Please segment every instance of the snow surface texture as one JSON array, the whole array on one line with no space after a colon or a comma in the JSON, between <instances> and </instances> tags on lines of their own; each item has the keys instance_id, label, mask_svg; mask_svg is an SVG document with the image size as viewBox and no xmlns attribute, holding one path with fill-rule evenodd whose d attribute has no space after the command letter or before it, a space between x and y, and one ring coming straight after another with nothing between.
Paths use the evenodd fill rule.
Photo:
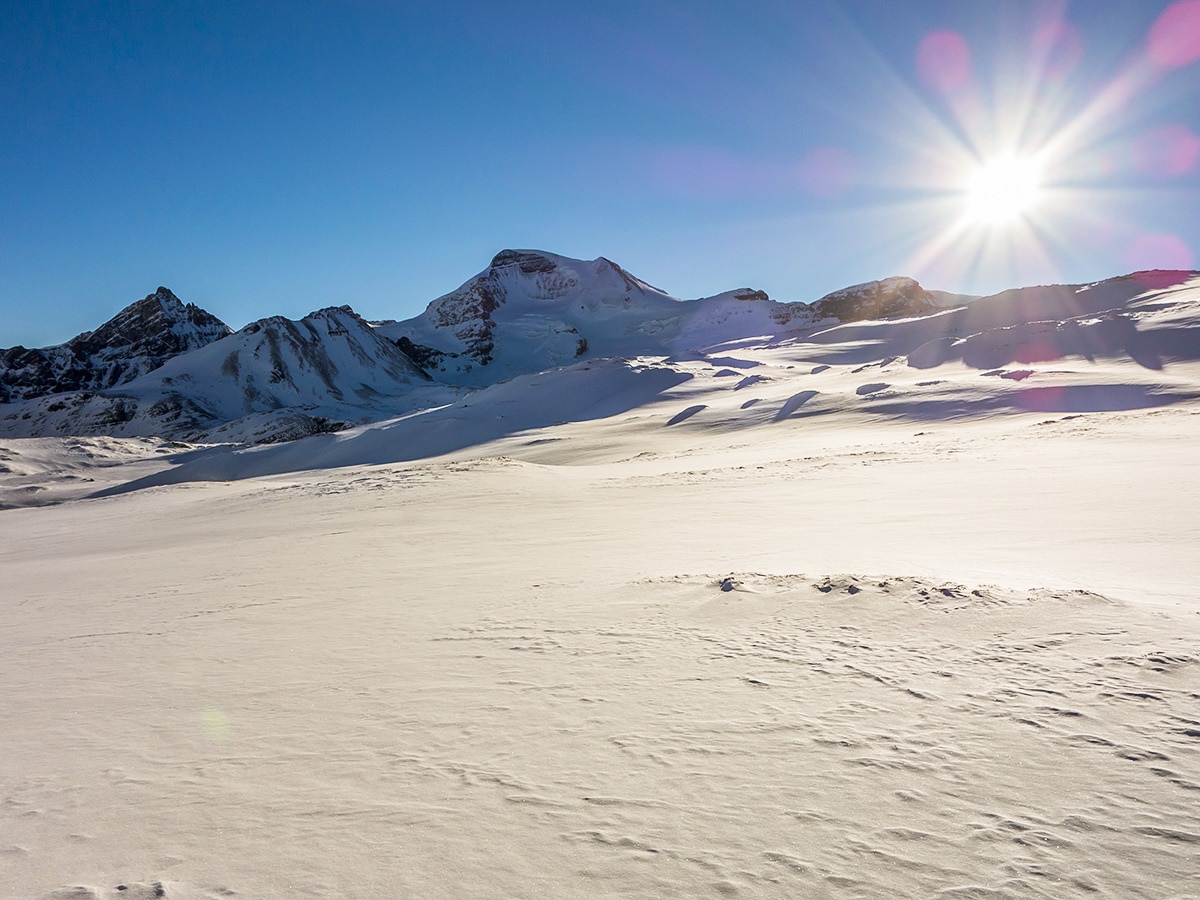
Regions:
<instances>
[{"instance_id":1,"label":"snow surface texture","mask_svg":"<svg viewBox=\"0 0 1200 900\"><path fill-rule=\"evenodd\" d=\"M0 544L4 622L0 638L0 884L14 897L919 897L1194 897L1200 884L1200 479L1195 478L1200 419L1196 281L1182 275L1019 293L965 310L729 341L700 353L591 360L494 384L432 409L281 445L190 448L150 438L50 437L0 439L0 498Z\"/></svg>"}]
</instances>

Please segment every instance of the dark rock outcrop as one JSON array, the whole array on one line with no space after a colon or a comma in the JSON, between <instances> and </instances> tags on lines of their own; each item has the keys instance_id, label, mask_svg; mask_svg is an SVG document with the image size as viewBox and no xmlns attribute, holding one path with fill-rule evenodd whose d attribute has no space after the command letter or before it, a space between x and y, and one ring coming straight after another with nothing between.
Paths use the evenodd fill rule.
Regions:
<instances>
[{"instance_id":1,"label":"dark rock outcrop","mask_svg":"<svg viewBox=\"0 0 1200 900\"><path fill-rule=\"evenodd\" d=\"M160 286L156 292L130 305L94 331L81 334L62 345L40 349L12 348L0 351L0 402L11 402L71 391L101 390L122 385L158 368L176 356L204 346L232 333L232 329L216 317L193 304L184 304L167 288Z\"/></svg>"},{"instance_id":2,"label":"dark rock outcrop","mask_svg":"<svg viewBox=\"0 0 1200 900\"><path fill-rule=\"evenodd\" d=\"M935 299L912 278L898 276L852 286L831 293L812 304L816 320L832 318L844 323L867 320L897 318L928 314L939 309Z\"/></svg>"}]
</instances>

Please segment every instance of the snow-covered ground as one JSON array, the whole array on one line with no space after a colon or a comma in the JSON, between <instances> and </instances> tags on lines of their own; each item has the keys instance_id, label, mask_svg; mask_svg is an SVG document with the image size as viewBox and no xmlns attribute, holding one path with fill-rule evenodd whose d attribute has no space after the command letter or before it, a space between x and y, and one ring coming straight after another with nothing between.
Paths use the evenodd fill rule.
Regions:
<instances>
[{"instance_id":1,"label":"snow-covered ground","mask_svg":"<svg viewBox=\"0 0 1200 900\"><path fill-rule=\"evenodd\" d=\"M0 895L18 897L1146 897L1189 897L1200 893L1200 370L1191 333L1190 292L1143 312L1133 341L1107 318L1058 329L993 317L989 341L937 318L855 327L806 341L748 340L677 358L598 359L493 385L435 409L330 435L246 450L91 437L0 440L0 686Z\"/></svg>"}]
</instances>

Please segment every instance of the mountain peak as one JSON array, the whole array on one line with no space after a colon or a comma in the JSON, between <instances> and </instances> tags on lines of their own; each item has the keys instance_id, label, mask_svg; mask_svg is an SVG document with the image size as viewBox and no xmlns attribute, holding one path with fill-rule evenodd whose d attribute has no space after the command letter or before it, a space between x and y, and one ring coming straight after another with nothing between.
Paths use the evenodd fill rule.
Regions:
<instances>
[{"instance_id":1,"label":"mountain peak","mask_svg":"<svg viewBox=\"0 0 1200 900\"><path fill-rule=\"evenodd\" d=\"M558 258L553 255L542 251L504 249L494 256L488 268L495 269L517 266L522 274L531 275L553 271L558 266Z\"/></svg>"},{"instance_id":2,"label":"mountain peak","mask_svg":"<svg viewBox=\"0 0 1200 900\"><path fill-rule=\"evenodd\" d=\"M836 318L843 322L859 321L868 319L897 318L923 314L936 311L940 308L935 299L914 278L903 276L893 276L884 279L862 283L831 292L811 305L818 318Z\"/></svg>"},{"instance_id":3,"label":"mountain peak","mask_svg":"<svg viewBox=\"0 0 1200 900\"><path fill-rule=\"evenodd\" d=\"M80 335L67 344L77 354L119 349L137 354L166 358L204 345L231 333L232 329L216 317L193 304L185 304L168 288L160 286L155 292L131 304L93 332Z\"/></svg>"},{"instance_id":4,"label":"mountain peak","mask_svg":"<svg viewBox=\"0 0 1200 900\"><path fill-rule=\"evenodd\" d=\"M94 331L84 332L61 346L30 350L18 348L0 353L0 403L69 391L102 389L124 384L141 375L154 370L175 356L202 347L231 333L232 329L216 317L194 304L185 304L168 288L159 285L156 291L130 304Z\"/></svg>"}]
</instances>

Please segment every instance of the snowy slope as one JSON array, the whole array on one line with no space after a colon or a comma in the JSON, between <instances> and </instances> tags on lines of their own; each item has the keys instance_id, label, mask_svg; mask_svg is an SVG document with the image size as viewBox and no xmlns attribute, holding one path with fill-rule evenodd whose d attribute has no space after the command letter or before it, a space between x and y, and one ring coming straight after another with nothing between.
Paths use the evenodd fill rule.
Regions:
<instances>
[{"instance_id":1,"label":"snowy slope","mask_svg":"<svg viewBox=\"0 0 1200 900\"><path fill-rule=\"evenodd\" d=\"M0 407L0 427L11 436L70 434L159 435L187 440L272 441L332 430L455 396L451 389L431 386L423 374L393 343L385 339L347 307L321 309L296 322L277 316L255 322L227 337L169 361L160 368L114 390L81 391L38 398L18 407Z\"/></svg>"},{"instance_id":2,"label":"snowy slope","mask_svg":"<svg viewBox=\"0 0 1200 900\"><path fill-rule=\"evenodd\" d=\"M159 287L156 292L130 305L96 330L79 335L62 345L41 349L12 348L0 351L0 403L71 391L104 389L125 384L157 368L173 357L202 347L231 333L232 329L214 316L193 304L184 304L167 288Z\"/></svg>"},{"instance_id":3,"label":"snowy slope","mask_svg":"<svg viewBox=\"0 0 1200 900\"><path fill-rule=\"evenodd\" d=\"M910 366L929 369L957 359L974 368L991 369L1014 363L1044 362L1067 357L1127 357L1151 368L1160 368L1166 359L1200 359L1200 324L1195 315L1195 298L1200 279L1196 272L1138 272L1086 285L1054 285L1015 289L974 300L968 304L933 315L894 322L880 321L844 324L810 334L805 339L815 347L809 358L822 363L865 362L890 357L906 357Z\"/></svg>"},{"instance_id":4,"label":"snowy slope","mask_svg":"<svg viewBox=\"0 0 1200 900\"><path fill-rule=\"evenodd\" d=\"M271 446L186 448L154 440L49 438L0 440L0 507L0 527L0 761L0 882L5 896L89 900L315 897L1181 897L1199 882L1200 678L1200 478L1200 280L1195 273L1145 273L1104 283L1010 291L961 312L752 336L673 356L582 361L498 383L399 418ZM225 415L255 404L369 403L353 389L411 377L348 311L327 310L296 323L270 319L171 363L133 386L188 387ZM946 358L920 359L929 340L949 340ZM89 478L108 495L72 503ZM882 295L865 288L851 302L863 313ZM989 353L1016 363L980 368Z\"/></svg>"}]
</instances>

